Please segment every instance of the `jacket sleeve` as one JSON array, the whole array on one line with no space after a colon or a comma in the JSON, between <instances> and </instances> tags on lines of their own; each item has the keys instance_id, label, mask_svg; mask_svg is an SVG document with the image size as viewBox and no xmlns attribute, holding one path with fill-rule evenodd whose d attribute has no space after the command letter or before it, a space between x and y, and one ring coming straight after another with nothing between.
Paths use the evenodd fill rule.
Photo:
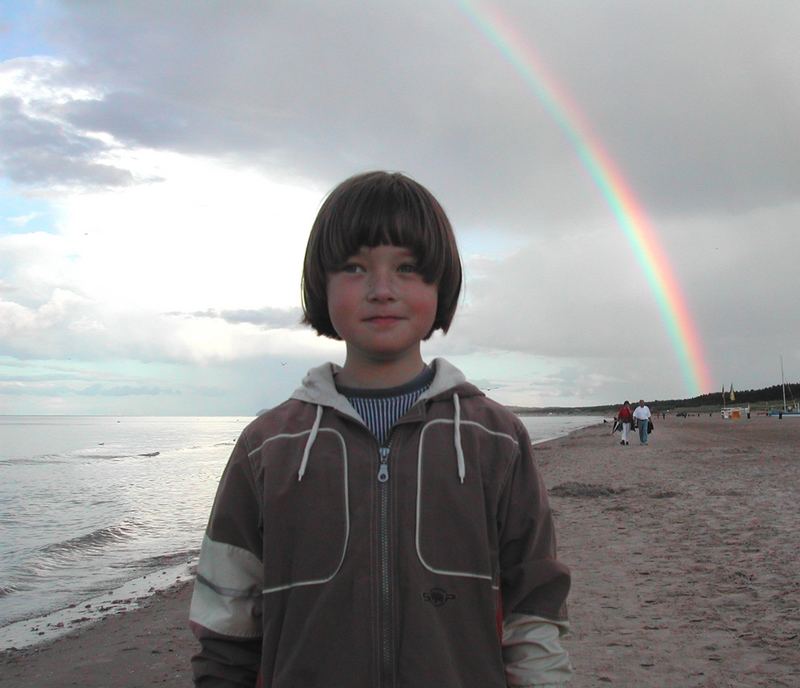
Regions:
<instances>
[{"instance_id":1,"label":"jacket sleeve","mask_svg":"<svg viewBox=\"0 0 800 688\"><path fill-rule=\"evenodd\" d=\"M523 614L510 614L504 619L503 626L502 651L507 685L514 688L555 688L563 686L570 680L573 672L568 654L561 645L559 638L569 630L566 622L554 623L542 618Z\"/></svg>"},{"instance_id":2,"label":"jacket sleeve","mask_svg":"<svg viewBox=\"0 0 800 688\"><path fill-rule=\"evenodd\" d=\"M190 611L190 625L201 646L200 651L191 659L195 685L203 688L252 687L256 685L261 653L261 601L262 581L260 503L257 486L250 463L245 439L243 434L237 443L221 478L201 548Z\"/></svg>"},{"instance_id":3,"label":"jacket sleeve","mask_svg":"<svg viewBox=\"0 0 800 688\"><path fill-rule=\"evenodd\" d=\"M511 468L501 500L500 545L501 591L503 610L503 653L507 685L516 687L533 686L540 688L563 685L571 679L572 671L568 656L558 638L568 630L566 600L570 585L569 569L556 559L556 542L553 518L544 484L533 460L531 442L523 428L518 435L519 453Z\"/></svg>"}]
</instances>

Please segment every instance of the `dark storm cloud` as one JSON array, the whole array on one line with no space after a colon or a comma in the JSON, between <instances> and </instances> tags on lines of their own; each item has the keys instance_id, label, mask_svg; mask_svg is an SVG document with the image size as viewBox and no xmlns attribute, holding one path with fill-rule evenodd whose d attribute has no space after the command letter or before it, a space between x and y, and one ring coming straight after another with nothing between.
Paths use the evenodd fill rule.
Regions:
<instances>
[{"instance_id":1,"label":"dark storm cloud","mask_svg":"<svg viewBox=\"0 0 800 688\"><path fill-rule=\"evenodd\" d=\"M489 220L530 233L544 222L598 212L599 199L567 138L520 75L452 3L409 2L367 7L358 2L255 3L187 5L150 2L104 4L93 11L67 3L53 35L73 57L73 68L82 79L98 79L108 91L104 100L82 102L67 111L74 124L101 127L124 140L190 152L235 155L289 176L314 177L326 187L355 169L378 166L402 169L417 174L452 202L458 214L479 225ZM566 91L647 206L657 213L730 212L787 200L795 195L800 171L800 75L796 37L800 31L800 6L790 2L759 4L726 1L713 3L563 2L544 5L516 2L496 5L529 47L535 48L557 84Z\"/></svg>"},{"instance_id":2,"label":"dark storm cloud","mask_svg":"<svg viewBox=\"0 0 800 688\"><path fill-rule=\"evenodd\" d=\"M509 196L552 198L552 175L560 176L565 145L528 92L511 78L501 56L475 34L466 19L450 5L398 5L385 12L359 4L275 5L255 11L247 4L195 10L187 23L185 13L159 4L159 22L153 23L148 3L110 6L99 16L68 13L57 31L78 64L92 64L92 73L77 71L76 79L100 78L107 94L102 101L82 101L64 110L74 125L100 127L123 140L189 152L239 157L287 177L313 177L323 189L359 168L386 167L408 171L477 215L503 218L527 230L529 221L510 211ZM120 31L137 37L120 56ZM213 49L206 36L214 35Z\"/></svg>"},{"instance_id":3,"label":"dark storm cloud","mask_svg":"<svg viewBox=\"0 0 800 688\"><path fill-rule=\"evenodd\" d=\"M113 166L96 162L97 157L107 150L106 146L96 139L72 132L57 122L26 114L21 99L10 96L0 97L0 138L3 142L0 152L0 172L13 181L22 185L55 186L105 187L131 184L133 179L130 172Z\"/></svg>"}]
</instances>

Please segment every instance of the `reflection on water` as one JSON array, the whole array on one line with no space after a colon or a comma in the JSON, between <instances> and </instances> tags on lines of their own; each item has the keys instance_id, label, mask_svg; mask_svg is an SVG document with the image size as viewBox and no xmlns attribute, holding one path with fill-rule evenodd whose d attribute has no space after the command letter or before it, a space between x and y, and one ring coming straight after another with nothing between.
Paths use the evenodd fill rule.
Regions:
<instances>
[{"instance_id":1,"label":"reflection on water","mask_svg":"<svg viewBox=\"0 0 800 688\"><path fill-rule=\"evenodd\" d=\"M580 428L602 423L604 419L602 416L585 416L581 415L561 416L547 415L549 416L519 416L526 427L533 444L565 435Z\"/></svg>"},{"instance_id":2,"label":"reflection on water","mask_svg":"<svg viewBox=\"0 0 800 688\"><path fill-rule=\"evenodd\" d=\"M0 550L0 626L72 604L156 569L161 556L177 552L193 553L198 549L218 480L235 440L249 418L180 418L0 417L0 528L3 534Z\"/></svg>"}]
</instances>

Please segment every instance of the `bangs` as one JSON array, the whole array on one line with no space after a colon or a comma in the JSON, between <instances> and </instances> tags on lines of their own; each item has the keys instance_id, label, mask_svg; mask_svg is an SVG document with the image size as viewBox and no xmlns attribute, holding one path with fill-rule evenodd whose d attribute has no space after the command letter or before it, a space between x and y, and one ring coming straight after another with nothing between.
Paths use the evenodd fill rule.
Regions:
<instances>
[{"instance_id":1,"label":"bangs","mask_svg":"<svg viewBox=\"0 0 800 688\"><path fill-rule=\"evenodd\" d=\"M332 219L319 247L319 258L324 272L340 270L345 262L363 247L371 248L384 245L393 245L410 250L416 259L419 271L427 283L439 282L444 268L444 248L442 240L443 228L439 226L439 219L401 185L396 183L362 190L343 201L339 206L336 217Z\"/></svg>"}]
</instances>

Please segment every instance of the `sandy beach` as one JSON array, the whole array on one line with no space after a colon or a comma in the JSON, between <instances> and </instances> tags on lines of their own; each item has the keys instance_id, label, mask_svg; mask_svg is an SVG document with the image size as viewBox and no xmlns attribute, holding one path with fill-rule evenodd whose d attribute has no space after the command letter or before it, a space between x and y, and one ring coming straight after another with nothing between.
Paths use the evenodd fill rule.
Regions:
<instances>
[{"instance_id":1,"label":"sandy beach","mask_svg":"<svg viewBox=\"0 0 800 688\"><path fill-rule=\"evenodd\" d=\"M608 425L594 426L537 446L536 452L556 514L561 558L573 569L573 588L570 598L571 635L565 642L577 671L571 686L734 687L800 685L800 576L797 569L800 547L800 419L755 418L732 421L703 417L655 419L656 428L646 448L633 436L630 446L622 447ZM0 687L70 686L122 688L191 686L189 660L195 645L186 623L191 586L183 583L151 597L142 608L110 617L87 629L45 645L0 653Z\"/></svg>"}]
</instances>

